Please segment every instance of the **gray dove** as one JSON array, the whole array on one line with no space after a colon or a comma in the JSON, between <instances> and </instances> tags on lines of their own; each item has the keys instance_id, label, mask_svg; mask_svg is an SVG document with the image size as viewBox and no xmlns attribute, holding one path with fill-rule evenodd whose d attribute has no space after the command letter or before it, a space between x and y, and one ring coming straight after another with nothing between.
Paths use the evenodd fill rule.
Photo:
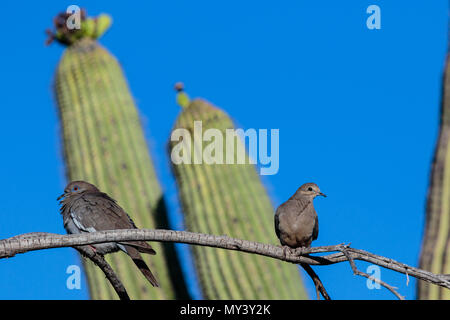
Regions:
<instances>
[{"instance_id":1,"label":"gray dove","mask_svg":"<svg viewBox=\"0 0 450 320\"><path fill-rule=\"evenodd\" d=\"M306 183L300 187L292 197L278 207L275 214L275 231L282 245L291 248L310 247L312 241L317 239L319 230L318 221L318 217L313 205L313 201L316 196L322 196L326 197L315 183Z\"/></svg>"},{"instance_id":2,"label":"gray dove","mask_svg":"<svg viewBox=\"0 0 450 320\"><path fill-rule=\"evenodd\" d=\"M96 186L84 181L74 181L69 183L65 189L63 194L57 200L61 200L61 212L65 229L70 234L76 234L86 232L91 232L120 229L133 229L137 228L128 214L119 206L115 200L99 190ZM154 286L158 287L159 285L156 279L140 254L145 253L155 255L156 253L148 243L144 241L133 241L131 242L113 242L90 245L98 254L103 255L121 250L131 257L133 261L148 281Z\"/></svg>"},{"instance_id":3,"label":"gray dove","mask_svg":"<svg viewBox=\"0 0 450 320\"><path fill-rule=\"evenodd\" d=\"M320 196L326 197L315 183L306 183L300 187L292 197L278 207L274 216L276 233L283 247L285 255L287 250L292 253L292 249L302 248L311 246L312 241L317 239L319 230L318 217L313 205L313 201L315 197ZM313 280L316 288L317 299L320 299L320 292L323 296L327 300L331 299L319 278L310 265L301 262L300 264L310 276Z\"/></svg>"}]
</instances>

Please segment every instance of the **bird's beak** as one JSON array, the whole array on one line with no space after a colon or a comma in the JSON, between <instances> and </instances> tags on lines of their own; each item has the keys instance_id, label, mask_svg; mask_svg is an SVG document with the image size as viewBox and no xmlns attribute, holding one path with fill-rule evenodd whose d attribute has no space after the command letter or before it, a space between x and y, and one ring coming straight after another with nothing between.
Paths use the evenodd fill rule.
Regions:
<instances>
[{"instance_id":1,"label":"bird's beak","mask_svg":"<svg viewBox=\"0 0 450 320\"><path fill-rule=\"evenodd\" d=\"M65 193L63 193L63 194L59 196L56 200L58 201L64 197L65 195Z\"/></svg>"},{"instance_id":2,"label":"bird's beak","mask_svg":"<svg viewBox=\"0 0 450 320\"><path fill-rule=\"evenodd\" d=\"M327 195L321 192L319 192L319 194L320 196L327 197Z\"/></svg>"}]
</instances>

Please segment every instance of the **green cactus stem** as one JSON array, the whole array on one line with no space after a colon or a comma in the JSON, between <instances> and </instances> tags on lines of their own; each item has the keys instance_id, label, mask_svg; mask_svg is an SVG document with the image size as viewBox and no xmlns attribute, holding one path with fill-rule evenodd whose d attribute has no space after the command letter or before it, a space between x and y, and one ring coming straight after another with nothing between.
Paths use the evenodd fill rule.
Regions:
<instances>
[{"instance_id":1,"label":"green cactus stem","mask_svg":"<svg viewBox=\"0 0 450 320\"><path fill-rule=\"evenodd\" d=\"M110 21L105 14L94 19L84 17L81 31L69 31L61 20L64 14L56 18L54 39L67 46L56 70L54 87L61 124L67 180L85 180L93 183L117 200L140 228L168 228L160 223L167 218L161 188L156 176L137 110L121 67L116 59L95 40L105 31ZM140 273L130 258L121 252L107 255L107 259L122 281L132 299L172 299L178 297L187 297L178 262L174 255L173 246L151 243L158 255L154 256L143 255L160 283L161 288L153 288ZM106 299L117 298L112 288L99 269L89 262L84 262L92 299ZM90 20L89 30L82 30L87 25ZM172 280L169 274L174 274Z\"/></svg>"},{"instance_id":2,"label":"green cactus stem","mask_svg":"<svg viewBox=\"0 0 450 320\"><path fill-rule=\"evenodd\" d=\"M439 274L450 274L450 59L447 55L446 68L444 73L442 89L441 116L440 130L430 177L430 182L427 201L426 220L425 230L419 264L421 268ZM433 285L423 281L418 281L417 286L417 299L433 299L450 300L450 290L442 287Z\"/></svg>"},{"instance_id":3,"label":"green cactus stem","mask_svg":"<svg viewBox=\"0 0 450 320\"><path fill-rule=\"evenodd\" d=\"M189 231L220 235L224 234L233 237L267 243L278 244L273 225L274 209L254 165L249 163L246 154L246 164L200 164L172 163L172 168L178 185L180 201L183 209L186 226ZM297 266L255 255L203 247L193 247L193 254L202 291L206 299L303 299L307 298ZM192 134L194 130L194 121L202 121L203 132L210 128L216 128L225 135L225 129L234 129L233 122L226 113L203 99L189 100L181 85L176 86L178 93L177 100L183 108L175 123L174 129L187 129ZM191 148L184 151L192 153L200 148L201 155L207 146L205 142L202 147L192 138ZM169 153L176 152L177 147L182 139L174 141L171 137ZM243 148L241 141L236 137L235 143L240 144L237 148Z\"/></svg>"}]
</instances>

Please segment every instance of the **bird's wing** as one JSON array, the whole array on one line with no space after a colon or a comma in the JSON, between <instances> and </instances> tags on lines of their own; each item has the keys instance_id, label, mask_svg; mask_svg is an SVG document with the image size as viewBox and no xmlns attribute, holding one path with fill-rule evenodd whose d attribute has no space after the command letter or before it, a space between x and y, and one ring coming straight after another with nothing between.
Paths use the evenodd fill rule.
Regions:
<instances>
[{"instance_id":1,"label":"bird's wing","mask_svg":"<svg viewBox=\"0 0 450 320\"><path fill-rule=\"evenodd\" d=\"M73 202L70 208L70 216L77 227L84 232L90 232L120 229L133 229L137 228L128 214L117 204L115 200L110 197L106 194L101 192L97 192L93 193L88 193L81 196ZM156 254L156 253L149 244L143 241L134 241L132 242L122 242L125 244L131 245L143 253Z\"/></svg>"},{"instance_id":2,"label":"bird's wing","mask_svg":"<svg viewBox=\"0 0 450 320\"><path fill-rule=\"evenodd\" d=\"M108 230L119 229L131 229L136 227L129 216L126 213L114 200L104 193L98 192L93 193L88 193L81 196L72 202L70 209L70 214L76 225L82 230L88 232Z\"/></svg>"},{"instance_id":3,"label":"bird's wing","mask_svg":"<svg viewBox=\"0 0 450 320\"><path fill-rule=\"evenodd\" d=\"M280 206L276 211L275 215L274 216L274 225L276 234L278 238L280 238L279 221L279 210Z\"/></svg>"},{"instance_id":4,"label":"bird's wing","mask_svg":"<svg viewBox=\"0 0 450 320\"><path fill-rule=\"evenodd\" d=\"M319 229L318 216L316 215L315 219L315 223L312 236L312 240L316 240L318 237Z\"/></svg>"}]
</instances>

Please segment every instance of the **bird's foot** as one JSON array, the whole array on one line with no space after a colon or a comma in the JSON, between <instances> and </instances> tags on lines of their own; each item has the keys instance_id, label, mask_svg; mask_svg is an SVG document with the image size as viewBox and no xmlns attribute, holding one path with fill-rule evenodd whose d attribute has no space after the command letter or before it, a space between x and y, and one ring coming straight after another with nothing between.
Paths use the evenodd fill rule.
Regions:
<instances>
[{"instance_id":1,"label":"bird's foot","mask_svg":"<svg viewBox=\"0 0 450 320\"><path fill-rule=\"evenodd\" d=\"M283 245L281 247L283 251L283 255L285 259L289 256L288 255L292 254L291 248L289 246Z\"/></svg>"},{"instance_id":2,"label":"bird's foot","mask_svg":"<svg viewBox=\"0 0 450 320\"><path fill-rule=\"evenodd\" d=\"M310 251L306 250L309 248L307 247L302 247L292 248L286 245L284 245L282 246L284 258L287 258L288 254L290 256L301 256L306 254Z\"/></svg>"},{"instance_id":3,"label":"bird's foot","mask_svg":"<svg viewBox=\"0 0 450 320\"><path fill-rule=\"evenodd\" d=\"M292 255L299 256L304 255L305 251L305 249L308 247L297 247L299 248L295 248L292 253L294 254Z\"/></svg>"},{"instance_id":4,"label":"bird's foot","mask_svg":"<svg viewBox=\"0 0 450 320\"><path fill-rule=\"evenodd\" d=\"M285 258L287 258L289 256L299 256L303 254L303 249L302 247L298 248L292 248L286 245L284 245L282 246L284 257Z\"/></svg>"}]
</instances>

